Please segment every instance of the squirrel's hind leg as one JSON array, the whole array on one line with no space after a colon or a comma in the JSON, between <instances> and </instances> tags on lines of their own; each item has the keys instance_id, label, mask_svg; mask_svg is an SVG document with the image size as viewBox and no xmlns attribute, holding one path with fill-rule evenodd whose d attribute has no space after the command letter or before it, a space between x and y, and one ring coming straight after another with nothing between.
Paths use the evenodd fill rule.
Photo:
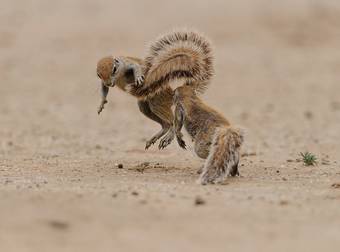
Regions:
<instances>
[{"instance_id":1,"label":"squirrel's hind leg","mask_svg":"<svg viewBox=\"0 0 340 252\"><path fill-rule=\"evenodd\" d=\"M175 111L175 116L172 128L173 134L177 135L176 136L176 139L178 144L181 148L186 149L186 144L184 140L183 139L183 135L181 131L184 123L185 114L182 108L179 104L176 104Z\"/></svg>"},{"instance_id":2,"label":"squirrel's hind leg","mask_svg":"<svg viewBox=\"0 0 340 252\"><path fill-rule=\"evenodd\" d=\"M172 125L170 129L165 137L161 139L159 146L159 149L163 149L170 144L173 140L175 136L178 144L181 148L186 149L186 144L184 140L183 139L183 135L181 131L184 121L184 113L180 106L177 105L175 109L175 118Z\"/></svg>"},{"instance_id":3,"label":"squirrel's hind leg","mask_svg":"<svg viewBox=\"0 0 340 252\"><path fill-rule=\"evenodd\" d=\"M175 116L172 124L170 129L166 135L161 140L159 144L159 149L163 149L171 143L176 135L176 139L178 143L181 148L186 149L186 145L183 139L183 135L181 132L182 127L183 125L184 117L183 113L180 108L180 106L176 105L175 112Z\"/></svg>"},{"instance_id":4,"label":"squirrel's hind leg","mask_svg":"<svg viewBox=\"0 0 340 252\"><path fill-rule=\"evenodd\" d=\"M173 127L172 128L173 122L173 117L174 119L173 113L171 109L173 97L173 92L170 88L152 98L149 101L149 105L152 112L154 114L163 121L167 128L168 127L164 134L161 137L166 133L166 135L162 138L158 147L159 149L163 149L171 143L174 138L175 134Z\"/></svg>"},{"instance_id":5,"label":"squirrel's hind leg","mask_svg":"<svg viewBox=\"0 0 340 252\"><path fill-rule=\"evenodd\" d=\"M150 106L148 102L146 101L138 101L138 105L140 110L145 116L154 121L158 123L162 126L162 129L149 140L146 143L145 149L147 149L152 145L159 139L167 133L171 126L169 123L163 120L154 113L153 112L150 108Z\"/></svg>"}]
</instances>

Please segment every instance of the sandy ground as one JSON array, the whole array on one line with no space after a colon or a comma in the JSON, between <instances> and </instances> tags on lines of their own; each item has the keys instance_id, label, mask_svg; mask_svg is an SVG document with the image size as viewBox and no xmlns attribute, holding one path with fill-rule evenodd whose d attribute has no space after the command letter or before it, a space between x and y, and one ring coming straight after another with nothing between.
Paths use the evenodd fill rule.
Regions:
<instances>
[{"instance_id":1,"label":"sandy ground","mask_svg":"<svg viewBox=\"0 0 340 252\"><path fill-rule=\"evenodd\" d=\"M331 186L340 182L340 4L336 1L227 1L223 0L199 1L99 1L64 0L56 1L12 1L2 0L0 14L0 251L208 251L325 251L340 251L340 190ZM175 143L162 152L155 147L144 152L145 141L160 127L139 113L135 99L115 89L111 90L108 106L100 116L95 113L99 102L99 84L95 70L96 62L100 57L112 54L143 56L146 44L160 33L182 25L192 26L206 34L214 43L216 77L203 99L225 114L230 121L246 130L244 153L240 167L241 177L229 180L225 185L200 186L195 183L197 176L196 171L202 163L191 151L182 151ZM320 158L317 167L307 167L296 161L301 151L311 151ZM196 197L201 197L205 204L195 205ZM115 163L123 163L123 169L117 169Z\"/></svg>"}]
</instances>

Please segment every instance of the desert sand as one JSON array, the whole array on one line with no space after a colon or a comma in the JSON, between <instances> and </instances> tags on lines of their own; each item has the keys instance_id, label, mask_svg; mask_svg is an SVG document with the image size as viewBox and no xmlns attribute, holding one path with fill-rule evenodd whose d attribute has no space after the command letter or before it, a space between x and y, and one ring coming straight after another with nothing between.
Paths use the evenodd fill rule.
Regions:
<instances>
[{"instance_id":1,"label":"desert sand","mask_svg":"<svg viewBox=\"0 0 340 252\"><path fill-rule=\"evenodd\" d=\"M335 187L340 180L340 3L336 1L263 1L257 0L165 1L116 1L104 0L16 1L2 0L0 14L0 251L210 251L340 251L340 189ZM193 153L189 137L185 138L190 149L182 151L175 142L165 150L159 151L156 146L144 151L145 141L160 129L158 125L140 114L134 98L116 89L110 91L107 106L99 117L96 112L100 99L96 63L99 58L109 55L128 55L144 57L147 44L161 33L183 26L193 27L205 34L213 41L216 73L210 87L203 97L207 103L223 113L230 121L244 129L246 133L240 169L241 177L229 179L222 185L198 186L196 170L203 164ZM305 166L300 160L299 152L310 151L318 157L317 166Z\"/></svg>"}]
</instances>

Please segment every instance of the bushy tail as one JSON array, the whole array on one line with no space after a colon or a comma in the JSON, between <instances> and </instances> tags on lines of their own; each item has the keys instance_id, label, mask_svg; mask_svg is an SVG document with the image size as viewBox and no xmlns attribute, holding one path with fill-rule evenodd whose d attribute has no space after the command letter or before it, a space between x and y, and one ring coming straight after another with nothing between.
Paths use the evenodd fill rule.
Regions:
<instances>
[{"instance_id":1,"label":"bushy tail","mask_svg":"<svg viewBox=\"0 0 340 252\"><path fill-rule=\"evenodd\" d=\"M153 43L151 45L147 56L145 60L145 88L152 91L151 95L158 92L167 85L170 81L177 80L183 80L190 85L192 85L194 90L201 93L205 90L213 74L213 67L212 63L213 59L210 44L205 37L195 32L182 30L184 31L175 31L162 36Z\"/></svg>"},{"instance_id":2,"label":"bushy tail","mask_svg":"<svg viewBox=\"0 0 340 252\"><path fill-rule=\"evenodd\" d=\"M226 176L233 176L238 175L238 166L240 154L240 148L243 141L243 135L240 130L230 127L226 127L222 128L217 128L215 132L212 144L210 149L208 158L206 160L200 179L201 184L213 183L217 183L223 181Z\"/></svg>"}]
</instances>

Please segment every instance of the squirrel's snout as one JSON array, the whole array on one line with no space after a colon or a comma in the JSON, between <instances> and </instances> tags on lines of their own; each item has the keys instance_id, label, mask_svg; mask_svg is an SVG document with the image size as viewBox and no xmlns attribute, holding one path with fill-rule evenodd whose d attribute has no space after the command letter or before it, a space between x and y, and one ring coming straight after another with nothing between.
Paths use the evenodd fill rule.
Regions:
<instances>
[{"instance_id":1,"label":"squirrel's snout","mask_svg":"<svg viewBox=\"0 0 340 252\"><path fill-rule=\"evenodd\" d=\"M102 80L103 85L107 87L114 87L115 85L115 83L110 79L108 80Z\"/></svg>"}]
</instances>

